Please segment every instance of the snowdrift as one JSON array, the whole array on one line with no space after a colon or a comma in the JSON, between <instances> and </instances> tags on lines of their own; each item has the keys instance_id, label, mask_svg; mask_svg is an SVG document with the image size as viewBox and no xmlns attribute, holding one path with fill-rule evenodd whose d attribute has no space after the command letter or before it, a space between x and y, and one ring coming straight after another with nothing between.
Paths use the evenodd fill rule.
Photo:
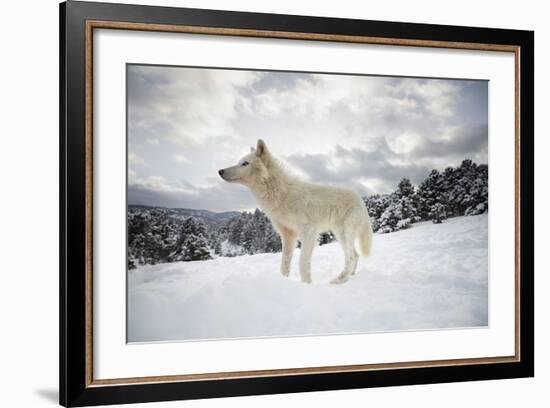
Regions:
<instances>
[{"instance_id":1,"label":"snowdrift","mask_svg":"<svg viewBox=\"0 0 550 408\"><path fill-rule=\"evenodd\" d=\"M329 334L379 331L457 328L486 326L488 322L488 245L487 214L475 216L454 218L437 225L427 222L415 224L409 229L389 234L375 234L372 256L359 260L358 273L343 285L332 285L328 282L339 273L343 265L343 255L338 242L317 247L312 258L312 285L299 282L298 264L299 248L295 251L290 279L279 274L280 254L261 254L229 258L223 257L205 261L181 262L140 267L128 272L128 341L132 342Z\"/></svg>"}]
</instances>

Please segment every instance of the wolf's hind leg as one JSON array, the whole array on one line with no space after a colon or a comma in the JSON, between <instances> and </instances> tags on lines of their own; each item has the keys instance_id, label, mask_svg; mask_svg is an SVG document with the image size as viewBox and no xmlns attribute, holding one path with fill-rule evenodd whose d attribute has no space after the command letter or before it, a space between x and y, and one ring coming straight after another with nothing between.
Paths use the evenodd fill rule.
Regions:
<instances>
[{"instance_id":1,"label":"wolf's hind leg","mask_svg":"<svg viewBox=\"0 0 550 408\"><path fill-rule=\"evenodd\" d=\"M290 267L293 255L294 250L296 246L297 240L297 233L293 230L289 229L285 227L278 227L281 236L282 246L282 257L281 268L280 270L282 275L288 277L290 273Z\"/></svg>"},{"instance_id":2,"label":"wolf's hind leg","mask_svg":"<svg viewBox=\"0 0 550 408\"><path fill-rule=\"evenodd\" d=\"M352 273L354 273L356 268L358 259L358 255L354 247L354 240L352 235L349 231L345 230L338 233L337 232L337 236L344 252L345 261L343 270L336 278L331 281L331 283L338 284L346 282L349 278Z\"/></svg>"},{"instance_id":3,"label":"wolf's hind leg","mask_svg":"<svg viewBox=\"0 0 550 408\"><path fill-rule=\"evenodd\" d=\"M354 244L352 244L352 252L351 275L356 275L357 273L357 268L359 256L354 246Z\"/></svg>"},{"instance_id":4,"label":"wolf's hind leg","mask_svg":"<svg viewBox=\"0 0 550 408\"><path fill-rule=\"evenodd\" d=\"M306 227L303 232L302 237L300 259L300 273L302 281L306 283L311 283L311 261L312 253L314 248L317 244L317 231L312 227Z\"/></svg>"}]
</instances>

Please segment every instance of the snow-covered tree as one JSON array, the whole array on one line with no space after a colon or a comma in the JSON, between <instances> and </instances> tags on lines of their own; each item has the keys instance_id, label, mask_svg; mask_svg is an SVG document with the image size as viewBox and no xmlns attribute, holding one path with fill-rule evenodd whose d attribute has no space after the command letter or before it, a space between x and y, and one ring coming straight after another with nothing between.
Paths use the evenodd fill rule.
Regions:
<instances>
[{"instance_id":1,"label":"snow-covered tree","mask_svg":"<svg viewBox=\"0 0 550 408\"><path fill-rule=\"evenodd\" d=\"M380 224L380 218L391 202L391 197L387 194L379 195L381 194L376 194L363 198L369 214L373 231L378 231Z\"/></svg>"},{"instance_id":2,"label":"snow-covered tree","mask_svg":"<svg viewBox=\"0 0 550 408\"><path fill-rule=\"evenodd\" d=\"M281 249L281 242L278 234L265 214L257 208L254 213L244 212L228 221L220 230L219 238L222 242L226 240L231 246L231 252L234 253L238 247L242 253L250 254L270 252L279 252Z\"/></svg>"},{"instance_id":3,"label":"snow-covered tree","mask_svg":"<svg viewBox=\"0 0 550 408\"><path fill-rule=\"evenodd\" d=\"M413 205L413 201L408 197L403 197L399 199L396 195L395 198L380 217L379 220L378 231L385 233L392 232L408 228L415 220L416 211Z\"/></svg>"},{"instance_id":4,"label":"snow-covered tree","mask_svg":"<svg viewBox=\"0 0 550 408\"><path fill-rule=\"evenodd\" d=\"M432 222L437 224L448 218L447 217L445 208L442 204L438 203L435 203L432 207L430 211L429 216L432 221Z\"/></svg>"},{"instance_id":5,"label":"snow-covered tree","mask_svg":"<svg viewBox=\"0 0 550 408\"><path fill-rule=\"evenodd\" d=\"M211 258L208 243L206 229L204 222L193 217L188 217L183 223L180 232L179 238L175 246L175 251L172 252L170 256L173 261L187 261L206 260Z\"/></svg>"},{"instance_id":6,"label":"snow-covered tree","mask_svg":"<svg viewBox=\"0 0 550 408\"><path fill-rule=\"evenodd\" d=\"M403 178L399 183L397 189L395 193L399 198L407 197L411 197L414 193L415 192L414 187L411 182L409 178Z\"/></svg>"},{"instance_id":7,"label":"snow-covered tree","mask_svg":"<svg viewBox=\"0 0 550 408\"><path fill-rule=\"evenodd\" d=\"M201 216L200 211L192 212L192 217L188 216L189 210L184 214L181 209L170 209L154 207L134 207L128 208L128 245L127 268L132 269L140 265L167 262L209 259L214 253L219 256L237 256L248 254L281 252L281 240L268 218L261 210L257 209L253 212L241 212L229 218L219 220ZM416 189L408 178L402 179L391 194L376 194L363 198L369 214L374 231L387 233L407 228L416 222L430 220L437 224L449 217L481 214L488 211L488 165L478 165L467 158L457 167L448 167L442 171L432 170ZM318 240L320 245L334 241L334 237L330 232L321 235Z\"/></svg>"},{"instance_id":8,"label":"snow-covered tree","mask_svg":"<svg viewBox=\"0 0 550 408\"><path fill-rule=\"evenodd\" d=\"M415 205L418 215L424 220L430 219L430 212L433 206L439 203L445 207L446 203L446 198L444 195L444 186L445 178L437 169L432 170L428 176L419 186L414 197Z\"/></svg>"},{"instance_id":9,"label":"snow-covered tree","mask_svg":"<svg viewBox=\"0 0 550 408\"><path fill-rule=\"evenodd\" d=\"M164 262L171 262L169 256L177 239L178 231L177 222L169 216L166 210L162 209L153 209L137 212L130 212L128 218L128 267L131 268L137 264L154 264Z\"/></svg>"}]
</instances>

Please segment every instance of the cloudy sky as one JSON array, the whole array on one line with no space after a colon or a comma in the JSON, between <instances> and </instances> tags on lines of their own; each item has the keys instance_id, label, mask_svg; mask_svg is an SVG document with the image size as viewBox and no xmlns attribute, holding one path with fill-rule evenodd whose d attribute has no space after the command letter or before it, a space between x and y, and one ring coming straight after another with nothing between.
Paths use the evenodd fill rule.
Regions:
<instances>
[{"instance_id":1,"label":"cloudy sky","mask_svg":"<svg viewBox=\"0 0 550 408\"><path fill-rule=\"evenodd\" d=\"M128 117L128 203L219 211L253 209L255 205L252 196L243 186L225 183L217 174L218 169L234 165L260 137L266 142L272 153L280 158L292 172L306 180L350 187L362 195L391 192L402 177L409 177L416 185L434 168L441 169L459 164L465 157L480 163L487 163L488 143L488 82L482 81L450 80L235 70L129 65L127 69Z\"/></svg>"}]
</instances>

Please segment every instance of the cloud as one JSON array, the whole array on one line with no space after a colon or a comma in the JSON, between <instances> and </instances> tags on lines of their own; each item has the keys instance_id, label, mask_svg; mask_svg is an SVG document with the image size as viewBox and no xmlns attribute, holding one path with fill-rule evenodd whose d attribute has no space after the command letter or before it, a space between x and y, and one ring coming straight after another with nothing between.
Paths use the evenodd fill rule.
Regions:
<instances>
[{"instance_id":1,"label":"cloud","mask_svg":"<svg viewBox=\"0 0 550 408\"><path fill-rule=\"evenodd\" d=\"M392 81L394 85L390 93L394 99L408 101L413 103L415 107L430 113L435 116L450 118L454 114L457 106L457 101L460 96L460 87L456 81L446 80L429 80L400 78L402 79Z\"/></svg>"},{"instance_id":2,"label":"cloud","mask_svg":"<svg viewBox=\"0 0 550 408\"><path fill-rule=\"evenodd\" d=\"M197 192L190 184L181 181L177 182L171 182L160 176L149 176L143 179L132 179L130 186L153 193L180 194L196 194Z\"/></svg>"},{"instance_id":3,"label":"cloud","mask_svg":"<svg viewBox=\"0 0 550 408\"><path fill-rule=\"evenodd\" d=\"M487 163L488 142L487 103L487 82L474 81L272 72L141 66L130 66L128 73L129 203L208 209L215 211L250 209L256 206L249 192L242 186L224 183L217 176L217 170L237 162L260 137L266 140L272 152L286 162L290 170L306 180L349 187L362 194L392 192L401 178L408 177L417 184L433 169L459 165L465 157L480 163Z\"/></svg>"},{"instance_id":4,"label":"cloud","mask_svg":"<svg viewBox=\"0 0 550 408\"><path fill-rule=\"evenodd\" d=\"M175 153L173 157L176 162L181 163L190 164L191 162L186 156L180 153Z\"/></svg>"},{"instance_id":5,"label":"cloud","mask_svg":"<svg viewBox=\"0 0 550 408\"><path fill-rule=\"evenodd\" d=\"M205 187L199 187L180 181L171 182L161 177L148 177L147 179L141 180L136 180L128 184L128 203L135 204L181 208L204 209L214 211L224 211L247 210L256 208L256 204L250 192L243 186L221 182Z\"/></svg>"},{"instance_id":6,"label":"cloud","mask_svg":"<svg viewBox=\"0 0 550 408\"><path fill-rule=\"evenodd\" d=\"M235 131L232 121L236 119L240 112L249 112L251 108L248 99L242 96L242 92L260 79L262 74L254 71L216 70L136 65L130 65L128 69L128 129L133 138L146 140L150 143L162 139L184 146L204 143L208 139L231 136Z\"/></svg>"},{"instance_id":7,"label":"cloud","mask_svg":"<svg viewBox=\"0 0 550 408\"><path fill-rule=\"evenodd\" d=\"M312 74L304 79L297 80L294 87L281 89L273 88L257 94L254 98L257 113L271 117L311 115L318 117L325 115L331 110L340 106L357 115L365 114L374 115L397 113L402 117L422 118L427 113L433 116L450 117L454 113L459 87L452 81L423 80L406 78L391 78L379 77L326 75Z\"/></svg>"},{"instance_id":8,"label":"cloud","mask_svg":"<svg viewBox=\"0 0 550 408\"><path fill-rule=\"evenodd\" d=\"M488 144L488 130L486 125L468 125L464 126L452 126L448 128L442 133L438 139L432 140L428 143L419 144L413 149L412 153L417 156L422 157L427 157L431 158L435 156L478 156L487 154Z\"/></svg>"},{"instance_id":9,"label":"cloud","mask_svg":"<svg viewBox=\"0 0 550 408\"><path fill-rule=\"evenodd\" d=\"M306 174L311 181L351 187L361 194L366 195L376 193L386 193L394 190L398 182L405 176L417 183L425 177L431 169L429 167L415 164L406 164L396 165L388 160L389 148L382 139L375 150L369 151L358 148L347 149L338 144L330 154L317 154L313 155L299 154L289 156L287 160Z\"/></svg>"},{"instance_id":10,"label":"cloud","mask_svg":"<svg viewBox=\"0 0 550 408\"><path fill-rule=\"evenodd\" d=\"M144 159L136 153L132 151L131 150L128 154L128 162L133 165L140 165L144 164Z\"/></svg>"}]
</instances>

